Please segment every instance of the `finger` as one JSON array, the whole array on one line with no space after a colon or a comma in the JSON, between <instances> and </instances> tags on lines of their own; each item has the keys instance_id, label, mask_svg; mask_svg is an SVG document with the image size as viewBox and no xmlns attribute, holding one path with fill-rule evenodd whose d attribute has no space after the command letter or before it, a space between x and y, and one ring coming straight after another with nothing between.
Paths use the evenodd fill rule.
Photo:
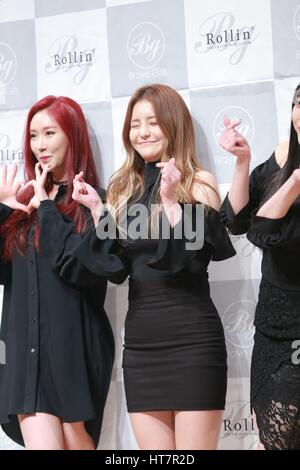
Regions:
<instances>
[{"instance_id":1,"label":"finger","mask_svg":"<svg viewBox=\"0 0 300 470\"><path fill-rule=\"evenodd\" d=\"M231 122L228 116L229 115L224 115L223 120L223 122L226 129L230 124Z\"/></svg>"},{"instance_id":2,"label":"finger","mask_svg":"<svg viewBox=\"0 0 300 470\"><path fill-rule=\"evenodd\" d=\"M13 164L13 165L8 178L7 181L7 182L9 185L13 185L14 180L18 169L16 164Z\"/></svg>"},{"instance_id":3,"label":"finger","mask_svg":"<svg viewBox=\"0 0 300 470\"><path fill-rule=\"evenodd\" d=\"M50 165L46 165L43 169L43 170L40 177L40 182L43 186L44 188L46 181L47 175L50 169Z\"/></svg>"},{"instance_id":4,"label":"finger","mask_svg":"<svg viewBox=\"0 0 300 470\"><path fill-rule=\"evenodd\" d=\"M28 213L30 210L29 205L27 206L23 204L17 202L15 206L15 208L23 211Z\"/></svg>"},{"instance_id":5,"label":"finger","mask_svg":"<svg viewBox=\"0 0 300 470\"><path fill-rule=\"evenodd\" d=\"M1 179L1 186L2 186L6 185L7 179L7 164L5 164L2 166Z\"/></svg>"},{"instance_id":6,"label":"finger","mask_svg":"<svg viewBox=\"0 0 300 470\"><path fill-rule=\"evenodd\" d=\"M31 186L34 188L35 188L36 182L36 180L31 180L29 181L25 184L23 189L25 190L26 189Z\"/></svg>"},{"instance_id":7,"label":"finger","mask_svg":"<svg viewBox=\"0 0 300 470\"><path fill-rule=\"evenodd\" d=\"M83 181L83 176L84 172L82 171L81 171L77 174L76 174L73 181Z\"/></svg>"},{"instance_id":8,"label":"finger","mask_svg":"<svg viewBox=\"0 0 300 470\"><path fill-rule=\"evenodd\" d=\"M41 175L41 167L39 162L35 164L35 170L36 180L38 181Z\"/></svg>"},{"instance_id":9,"label":"finger","mask_svg":"<svg viewBox=\"0 0 300 470\"><path fill-rule=\"evenodd\" d=\"M234 129L241 124L241 120L237 120L239 121L232 121L229 125L228 127L227 125L227 131L233 129Z\"/></svg>"},{"instance_id":10,"label":"finger","mask_svg":"<svg viewBox=\"0 0 300 470\"><path fill-rule=\"evenodd\" d=\"M168 163L174 165L176 164L175 158L173 156L169 161Z\"/></svg>"},{"instance_id":11,"label":"finger","mask_svg":"<svg viewBox=\"0 0 300 470\"><path fill-rule=\"evenodd\" d=\"M156 163L156 167L160 168L164 168L168 163L169 162L158 162L160 163Z\"/></svg>"}]
</instances>

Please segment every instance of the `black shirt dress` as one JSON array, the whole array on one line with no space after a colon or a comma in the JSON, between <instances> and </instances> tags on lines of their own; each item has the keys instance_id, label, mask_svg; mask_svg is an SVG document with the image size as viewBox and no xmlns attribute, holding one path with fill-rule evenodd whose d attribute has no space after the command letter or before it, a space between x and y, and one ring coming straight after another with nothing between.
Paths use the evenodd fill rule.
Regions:
<instances>
[{"instance_id":1,"label":"black shirt dress","mask_svg":"<svg viewBox=\"0 0 300 470\"><path fill-rule=\"evenodd\" d=\"M93 276L72 264L72 268L61 272L58 267L63 252L65 259L72 256L72 250L94 227L91 219L88 223L88 228L84 234L76 234L73 221L59 212L55 204L64 197L66 186L61 185L54 201L48 200L42 202L38 210L38 221L40 228L40 253L35 249L33 241L35 227L31 227L28 233L28 252L23 256L15 253L10 263L1 262L1 282L4 286L4 293L0 339L6 344L6 363L0 365L0 422L5 433L18 444L24 445L18 421L17 415L41 412L53 414L66 422L83 421L97 448L101 427L102 417L110 381L114 356L114 340L110 324L103 307L107 287L106 280ZM0 203L0 223L4 223L12 212L11 208ZM103 197L106 192L99 190Z\"/></svg>"}]
</instances>

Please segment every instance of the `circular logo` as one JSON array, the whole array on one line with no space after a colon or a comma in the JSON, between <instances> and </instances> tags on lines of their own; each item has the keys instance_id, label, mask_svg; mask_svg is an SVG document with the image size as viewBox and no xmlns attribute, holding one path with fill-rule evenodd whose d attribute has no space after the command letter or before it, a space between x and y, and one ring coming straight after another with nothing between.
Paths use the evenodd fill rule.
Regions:
<instances>
[{"instance_id":1,"label":"circular logo","mask_svg":"<svg viewBox=\"0 0 300 470\"><path fill-rule=\"evenodd\" d=\"M297 39L300 40L300 5L299 5L296 10L294 17L294 29Z\"/></svg>"},{"instance_id":2,"label":"circular logo","mask_svg":"<svg viewBox=\"0 0 300 470\"><path fill-rule=\"evenodd\" d=\"M4 43L0 43L0 87L5 87L9 85L15 77L17 69L17 59L14 50L8 45Z\"/></svg>"},{"instance_id":3,"label":"circular logo","mask_svg":"<svg viewBox=\"0 0 300 470\"><path fill-rule=\"evenodd\" d=\"M221 110L217 115L214 121L213 128L213 134L217 145L219 145L219 141L225 129L223 120L225 114L232 120L241 120L241 124L236 128L239 133L243 135L250 145L254 137L255 127L253 118L247 110L239 106L231 106Z\"/></svg>"},{"instance_id":4,"label":"circular logo","mask_svg":"<svg viewBox=\"0 0 300 470\"><path fill-rule=\"evenodd\" d=\"M254 328L253 323L254 313L256 306L255 302L247 300L241 300L233 303L228 307L224 313L222 320L224 328L225 336L232 345L243 349L253 347L253 342Z\"/></svg>"},{"instance_id":5,"label":"circular logo","mask_svg":"<svg viewBox=\"0 0 300 470\"><path fill-rule=\"evenodd\" d=\"M127 52L129 57L133 64L142 69L149 69L158 64L164 54L165 48L165 39L163 33L157 25L151 22L143 22L135 26L131 31L128 37L127 44Z\"/></svg>"}]
</instances>

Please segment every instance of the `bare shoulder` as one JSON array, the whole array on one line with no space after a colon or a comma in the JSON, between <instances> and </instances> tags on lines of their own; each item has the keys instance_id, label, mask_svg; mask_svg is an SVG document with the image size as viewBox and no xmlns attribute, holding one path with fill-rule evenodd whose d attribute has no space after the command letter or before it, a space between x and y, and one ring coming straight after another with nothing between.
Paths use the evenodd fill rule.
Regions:
<instances>
[{"instance_id":1,"label":"bare shoulder","mask_svg":"<svg viewBox=\"0 0 300 470\"><path fill-rule=\"evenodd\" d=\"M287 158L289 149L289 141L284 141L280 143L275 150L275 157L277 162L279 166L283 167L284 164Z\"/></svg>"},{"instance_id":2,"label":"bare shoulder","mask_svg":"<svg viewBox=\"0 0 300 470\"><path fill-rule=\"evenodd\" d=\"M195 181L192 188L193 194L196 200L207 205L212 207L216 210L219 210L220 206L220 198L219 194L216 180L214 176L209 172L202 170L196 173L195 177Z\"/></svg>"}]
</instances>

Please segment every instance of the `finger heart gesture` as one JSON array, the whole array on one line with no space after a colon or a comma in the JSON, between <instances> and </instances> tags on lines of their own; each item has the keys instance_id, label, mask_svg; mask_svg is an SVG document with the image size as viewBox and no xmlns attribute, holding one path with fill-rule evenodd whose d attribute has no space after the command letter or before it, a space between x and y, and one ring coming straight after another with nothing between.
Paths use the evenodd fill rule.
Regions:
<instances>
[{"instance_id":1,"label":"finger heart gesture","mask_svg":"<svg viewBox=\"0 0 300 470\"><path fill-rule=\"evenodd\" d=\"M224 123L225 129L219 141L219 145L225 150L231 153L239 158L245 159L246 158L250 158L250 151L249 146L247 141L235 128L240 125L242 121L230 121L229 117L224 115Z\"/></svg>"},{"instance_id":2,"label":"finger heart gesture","mask_svg":"<svg viewBox=\"0 0 300 470\"><path fill-rule=\"evenodd\" d=\"M34 190L34 194L27 207L29 213L34 209L36 209L40 206L40 202L43 200L50 199L45 189L46 178L50 168L46 165L42 170L40 162L35 165L35 171L36 179L30 181L26 183L25 188L32 186Z\"/></svg>"},{"instance_id":3,"label":"finger heart gesture","mask_svg":"<svg viewBox=\"0 0 300 470\"><path fill-rule=\"evenodd\" d=\"M157 167L161 168L161 181L160 192L161 198L163 203L173 203L177 202L177 198L176 191L179 184L181 180L181 173L176 166L175 162L175 158L171 158L168 162L161 162L156 164Z\"/></svg>"}]
</instances>

